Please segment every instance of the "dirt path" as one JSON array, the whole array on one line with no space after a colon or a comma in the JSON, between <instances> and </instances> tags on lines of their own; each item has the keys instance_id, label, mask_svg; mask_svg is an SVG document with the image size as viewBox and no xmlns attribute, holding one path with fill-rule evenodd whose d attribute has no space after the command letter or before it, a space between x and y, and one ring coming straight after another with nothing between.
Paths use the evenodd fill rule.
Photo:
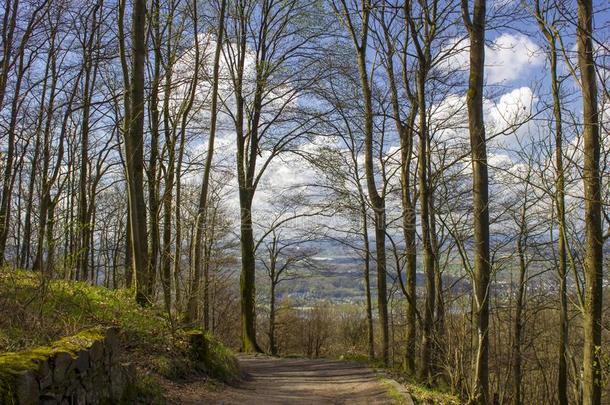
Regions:
<instances>
[{"instance_id":1,"label":"dirt path","mask_svg":"<svg viewBox=\"0 0 610 405\"><path fill-rule=\"evenodd\" d=\"M388 394L388 388L380 380L372 370L356 363L324 360L282 359L257 356L258 357L242 356L238 360L247 377L235 387L229 387L213 392L192 386L183 387L179 401L186 404L258 404L262 405L273 404L390 404L395 403Z\"/></svg>"}]
</instances>

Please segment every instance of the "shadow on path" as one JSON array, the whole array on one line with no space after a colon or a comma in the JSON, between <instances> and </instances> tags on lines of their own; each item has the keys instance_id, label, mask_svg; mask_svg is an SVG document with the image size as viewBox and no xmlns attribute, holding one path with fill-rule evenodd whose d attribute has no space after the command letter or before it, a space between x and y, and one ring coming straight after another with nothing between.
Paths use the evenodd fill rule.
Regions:
<instances>
[{"instance_id":1,"label":"shadow on path","mask_svg":"<svg viewBox=\"0 0 610 405\"><path fill-rule=\"evenodd\" d=\"M234 387L227 387L221 391L213 392L197 392L198 390L188 393L188 397L181 397L181 403L192 404L366 404L392 404L393 402L387 394L387 390L378 379L373 371L357 363L325 360L293 359L272 358L263 356L249 356L239 355L240 365L245 374L244 380Z\"/></svg>"}]
</instances>

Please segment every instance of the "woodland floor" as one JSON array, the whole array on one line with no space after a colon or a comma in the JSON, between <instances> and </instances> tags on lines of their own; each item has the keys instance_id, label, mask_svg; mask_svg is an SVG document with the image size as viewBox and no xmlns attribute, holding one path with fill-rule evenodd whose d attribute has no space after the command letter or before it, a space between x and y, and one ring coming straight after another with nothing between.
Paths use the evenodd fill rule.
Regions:
<instances>
[{"instance_id":1,"label":"woodland floor","mask_svg":"<svg viewBox=\"0 0 610 405\"><path fill-rule=\"evenodd\" d=\"M396 399L396 394L390 395L387 381L383 382L373 370L355 362L320 360L275 358L263 356L239 356L240 365L245 377L233 386L214 387L203 381L198 381L171 387L170 392L171 399L184 404L336 404L378 404L411 403L406 397L404 401Z\"/></svg>"}]
</instances>

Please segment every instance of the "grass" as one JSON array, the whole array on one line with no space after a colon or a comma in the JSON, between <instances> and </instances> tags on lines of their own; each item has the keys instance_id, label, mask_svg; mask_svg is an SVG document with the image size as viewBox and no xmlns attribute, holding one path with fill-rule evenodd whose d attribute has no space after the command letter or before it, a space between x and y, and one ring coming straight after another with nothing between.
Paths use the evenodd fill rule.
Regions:
<instances>
[{"instance_id":1,"label":"grass","mask_svg":"<svg viewBox=\"0 0 610 405\"><path fill-rule=\"evenodd\" d=\"M406 383L405 385L407 390L412 396L416 404L417 403L445 405L458 405L462 403L459 398L449 393L446 393L438 389L430 388L420 385L412 383Z\"/></svg>"},{"instance_id":2,"label":"grass","mask_svg":"<svg viewBox=\"0 0 610 405\"><path fill-rule=\"evenodd\" d=\"M13 403L16 399L12 388L15 380L19 374L31 370L37 370L39 364L47 360L55 354L61 352L69 354L73 357L77 356L78 351L89 348L97 341L104 339L104 333L102 329L97 328L83 331L75 335L63 338L53 343L49 346L41 346L21 351L0 353L0 398L3 403Z\"/></svg>"},{"instance_id":3,"label":"grass","mask_svg":"<svg viewBox=\"0 0 610 405\"><path fill-rule=\"evenodd\" d=\"M223 381L230 381L236 378L240 375L240 371L238 362L233 352L225 346L210 333L206 333L205 337L208 347L207 361L205 362L206 372L210 375Z\"/></svg>"},{"instance_id":4,"label":"grass","mask_svg":"<svg viewBox=\"0 0 610 405\"><path fill-rule=\"evenodd\" d=\"M416 404L458 405L462 403L458 397L446 391L445 387L439 386L429 388L421 384L413 378L406 375L402 369L398 368L386 368L381 359L370 360L366 354L343 354L337 360L358 362L367 365L379 373L378 377L380 381L388 391L388 394L396 404L408 404L403 394L390 380L397 381L410 395L413 400Z\"/></svg>"},{"instance_id":5,"label":"grass","mask_svg":"<svg viewBox=\"0 0 610 405\"><path fill-rule=\"evenodd\" d=\"M147 402L155 403L161 379L179 380L204 375L228 382L239 377L239 370L236 359L232 352L210 334L203 335L208 349L204 361L194 359L189 348L189 331L173 327L164 310L156 307L142 308L135 303L132 291L127 289L110 290L102 287L92 286L85 283L61 280L43 280L37 272L0 268L0 352L27 353L21 357L27 361L37 361L36 356L43 355L58 344L67 345L73 338L63 338L67 336L82 336L93 328L114 326L119 328L123 360L132 364L137 370L138 377L134 383L139 391L151 394ZM0 355L0 369L3 360Z\"/></svg>"},{"instance_id":6,"label":"grass","mask_svg":"<svg viewBox=\"0 0 610 405\"><path fill-rule=\"evenodd\" d=\"M401 405L406 405L410 403L407 399L404 394L400 392L394 384L388 379L382 376L378 376L379 380L386 390L388 395L392 400L394 404Z\"/></svg>"},{"instance_id":7,"label":"grass","mask_svg":"<svg viewBox=\"0 0 610 405\"><path fill-rule=\"evenodd\" d=\"M411 377L406 376L402 371L394 370L386 370L391 377L404 387L406 391L410 394L415 404L455 405L463 403L458 397L448 392L445 388L441 386L427 387Z\"/></svg>"},{"instance_id":8,"label":"grass","mask_svg":"<svg viewBox=\"0 0 610 405\"><path fill-rule=\"evenodd\" d=\"M415 382L401 380L400 382L394 383L388 378L384 374L377 376L382 384L387 390L388 394L396 404L402 405L411 403L405 398L405 395L397 388L395 384L401 385L410 396L415 404L455 405L458 405L462 403L459 398L449 393L443 392L439 387L428 388Z\"/></svg>"},{"instance_id":9,"label":"grass","mask_svg":"<svg viewBox=\"0 0 610 405\"><path fill-rule=\"evenodd\" d=\"M104 339L104 332L100 329L89 329L75 335L66 337L54 342L49 346L41 346L26 350L15 352L8 352L0 353L0 376L10 373L16 373L34 368L37 362L48 358L52 355L58 352L65 352L73 356L77 356L77 351L89 348L94 342Z\"/></svg>"},{"instance_id":10,"label":"grass","mask_svg":"<svg viewBox=\"0 0 610 405\"><path fill-rule=\"evenodd\" d=\"M18 270L1 269L0 274L0 306L3 315L0 321L0 351L14 351L47 344L64 336L68 336L98 326L116 326L120 328L127 347L133 348L158 349L172 339L172 332L168 321L162 312L154 308L140 308L132 298L132 292L126 289L114 290L91 286L85 283L60 280L51 280L45 283L37 273Z\"/></svg>"}]
</instances>

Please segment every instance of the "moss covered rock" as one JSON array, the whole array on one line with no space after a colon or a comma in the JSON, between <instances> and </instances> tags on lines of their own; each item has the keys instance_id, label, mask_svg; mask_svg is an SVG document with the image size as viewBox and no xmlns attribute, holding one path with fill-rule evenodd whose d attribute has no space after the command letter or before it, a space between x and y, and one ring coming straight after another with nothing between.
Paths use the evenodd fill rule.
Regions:
<instances>
[{"instance_id":1,"label":"moss covered rock","mask_svg":"<svg viewBox=\"0 0 610 405\"><path fill-rule=\"evenodd\" d=\"M116 337L117 331L113 329L94 328L59 340L48 346L35 348L20 352L12 352L0 354L0 403L5 404L37 404L42 402L57 403L64 401L71 403L97 403L114 399L122 393L125 383L125 376L118 362L119 343Z\"/></svg>"}]
</instances>

